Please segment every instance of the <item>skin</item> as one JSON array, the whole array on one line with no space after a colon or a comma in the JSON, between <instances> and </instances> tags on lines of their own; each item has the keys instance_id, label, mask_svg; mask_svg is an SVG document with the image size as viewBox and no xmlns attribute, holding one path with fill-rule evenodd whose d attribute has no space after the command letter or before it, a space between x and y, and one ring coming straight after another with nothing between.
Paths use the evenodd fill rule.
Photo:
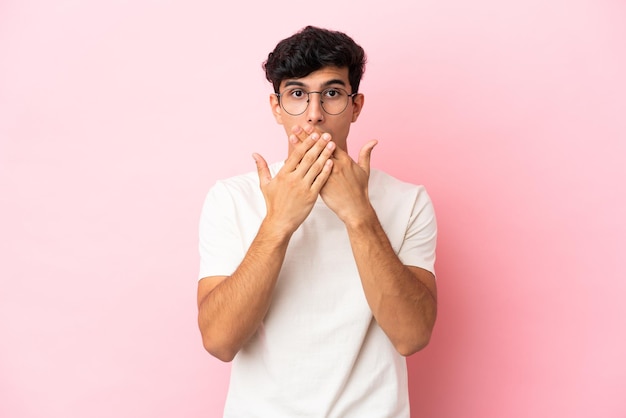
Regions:
<instances>
[{"instance_id":1,"label":"skin","mask_svg":"<svg viewBox=\"0 0 626 418\"><path fill-rule=\"evenodd\" d=\"M318 194L345 225L348 234L366 298L376 320L400 354L408 356L425 347L430 339L436 316L436 286L433 274L419 267L403 265L395 253L370 203L368 192L371 153L378 141L371 141L364 145L356 162L347 154L347 141L350 125L358 119L364 103L364 95L357 94L344 112L338 115L327 115L321 107L319 95L313 94L306 112L295 117L284 112L276 96L270 95L270 105L276 121L283 126L288 137L288 156L282 169L272 179L266 160L258 154L254 154L261 188L267 208L267 213L252 244L238 268L231 276L216 276L204 278L198 282L198 321L206 351L224 361L231 361L259 327L271 304L272 296L291 236L311 212ZM325 67L303 78L282 80L281 91L291 83L298 82L307 91L320 91L327 87L342 87L350 92L347 68Z\"/></svg>"}]
</instances>

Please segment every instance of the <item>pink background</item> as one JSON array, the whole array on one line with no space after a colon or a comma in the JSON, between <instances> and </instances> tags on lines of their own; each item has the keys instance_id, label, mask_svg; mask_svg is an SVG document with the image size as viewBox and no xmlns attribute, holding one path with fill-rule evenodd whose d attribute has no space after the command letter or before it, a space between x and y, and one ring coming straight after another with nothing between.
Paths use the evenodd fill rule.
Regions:
<instances>
[{"instance_id":1,"label":"pink background","mask_svg":"<svg viewBox=\"0 0 626 418\"><path fill-rule=\"evenodd\" d=\"M92 418L219 417L224 400L230 367L204 353L196 326L197 222L204 194L216 179L255 169L250 153L258 151L271 161L283 158L287 144L267 105L270 88L259 66L276 42L308 23L344 30L365 47L370 61L361 89L367 96L364 112L352 131L352 155L367 139L379 138L372 164L410 182L425 183L434 201L441 230L437 263L441 311L431 344L409 360L413 417L624 417L626 385L626 191L626 5L623 1L594 0L501 2L496 0L390 1L372 8L327 0L308 4L283 0L262 2L138 1L4 0L0 5L0 417Z\"/></svg>"}]
</instances>

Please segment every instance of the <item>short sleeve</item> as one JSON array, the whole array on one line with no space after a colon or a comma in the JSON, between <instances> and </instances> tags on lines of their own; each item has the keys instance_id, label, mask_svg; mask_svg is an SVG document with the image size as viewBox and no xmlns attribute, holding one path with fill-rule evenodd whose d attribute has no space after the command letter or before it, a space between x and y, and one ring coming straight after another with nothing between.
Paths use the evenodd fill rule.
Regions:
<instances>
[{"instance_id":1,"label":"short sleeve","mask_svg":"<svg viewBox=\"0 0 626 418\"><path fill-rule=\"evenodd\" d=\"M431 200L426 190L423 186L418 186L414 202L409 219L404 239L400 249L398 255L403 264L419 267L427 270L435 274L435 266L437 235L437 223L434 208Z\"/></svg>"},{"instance_id":2,"label":"short sleeve","mask_svg":"<svg viewBox=\"0 0 626 418\"><path fill-rule=\"evenodd\" d=\"M243 258L244 254L235 216L235 205L232 197L223 183L218 182L209 190L203 205L199 225L199 246L200 260L199 279L210 276L224 276L232 274Z\"/></svg>"}]
</instances>

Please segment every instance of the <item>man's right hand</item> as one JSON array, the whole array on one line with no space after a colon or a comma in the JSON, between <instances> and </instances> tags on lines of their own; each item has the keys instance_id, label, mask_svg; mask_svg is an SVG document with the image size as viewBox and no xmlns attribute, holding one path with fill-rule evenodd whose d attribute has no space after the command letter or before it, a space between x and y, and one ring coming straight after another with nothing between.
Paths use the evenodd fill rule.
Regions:
<instances>
[{"instance_id":1,"label":"man's right hand","mask_svg":"<svg viewBox=\"0 0 626 418\"><path fill-rule=\"evenodd\" d=\"M260 187L266 202L267 212L265 222L275 226L279 231L290 235L298 228L310 213L322 188L329 177L332 170L332 161L331 157L336 145L331 141L328 133L321 134L314 132L302 141L292 134L289 139L293 148L284 165L276 176L272 178L268 165L264 158L258 154L253 154L257 167L260 183Z\"/></svg>"}]
</instances>

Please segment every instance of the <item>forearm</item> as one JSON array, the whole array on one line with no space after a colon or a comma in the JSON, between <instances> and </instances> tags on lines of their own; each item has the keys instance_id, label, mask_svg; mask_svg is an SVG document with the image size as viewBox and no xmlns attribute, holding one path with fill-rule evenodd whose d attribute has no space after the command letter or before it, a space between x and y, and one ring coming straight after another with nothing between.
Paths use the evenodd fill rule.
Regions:
<instances>
[{"instance_id":1,"label":"forearm","mask_svg":"<svg viewBox=\"0 0 626 418\"><path fill-rule=\"evenodd\" d=\"M269 308L275 286L285 255L290 237L310 213L321 189L330 175L333 164L331 158L335 145L330 140L330 136L315 134L300 142L296 137L290 138L291 151L283 166L273 177L264 158L258 154L254 154L261 191L265 200L267 212L258 232L240 265L231 276L206 278L200 281L198 294L199 324L205 348L216 357L229 362L257 330ZM206 285L201 283L205 280L209 280Z\"/></svg>"},{"instance_id":2,"label":"forearm","mask_svg":"<svg viewBox=\"0 0 626 418\"><path fill-rule=\"evenodd\" d=\"M232 275L227 277L218 284L199 301L198 321L205 348L214 356L224 361L230 361L257 330L269 308L274 288L282 265L289 240L291 234L279 233L266 222L264 222L241 263Z\"/></svg>"},{"instance_id":3,"label":"forearm","mask_svg":"<svg viewBox=\"0 0 626 418\"><path fill-rule=\"evenodd\" d=\"M424 347L428 343L435 322L437 306L436 301L436 290L433 275L425 270L403 265L393 249L373 209L367 215L358 220L346 224L353 252L367 300L376 320L399 352L404 355L410 355Z\"/></svg>"}]
</instances>

